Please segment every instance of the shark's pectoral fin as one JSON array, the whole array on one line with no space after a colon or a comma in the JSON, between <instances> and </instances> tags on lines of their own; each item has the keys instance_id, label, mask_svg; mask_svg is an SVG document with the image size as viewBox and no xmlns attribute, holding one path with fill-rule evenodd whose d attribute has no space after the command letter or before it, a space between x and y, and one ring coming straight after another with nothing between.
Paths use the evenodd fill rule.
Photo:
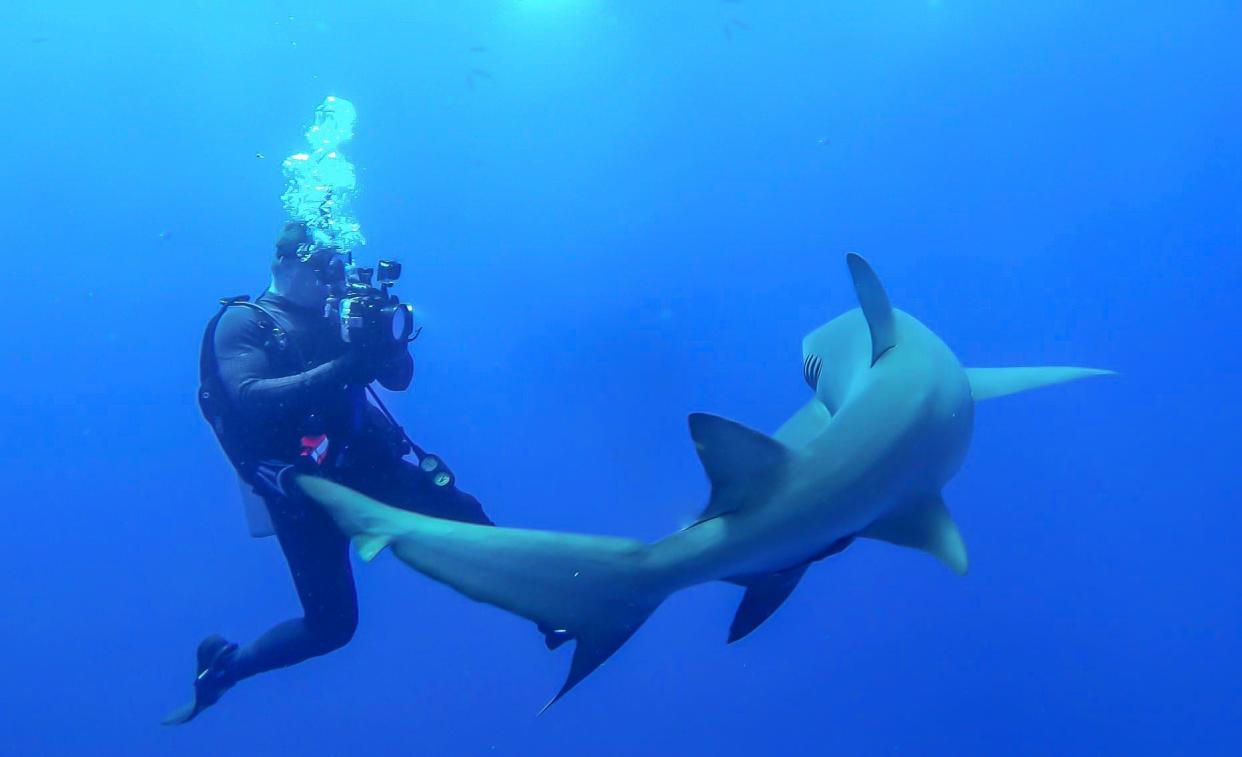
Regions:
<instances>
[{"instance_id":1,"label":"shark's pectoral fin","mask_svg":"<svg viewBox=\"0 0 1242 757\"><path fill-rule=\"evenodd\" d=\"M1113 371L1099 369L1063 366L1047 366L1043 367L979 368L967 368L966 373L970 384L972 396L975 401L1004 396L1029 390L1095 376L1116 375Z\"/></svg>"},{"instance_id":2,"label":"shark's pectoral fin","mask_svg":"<svg viewBox=\"0 0 1242 757\"><path fill-rule=\"evenodd\" d=\"M732 643L748 635L771 616L791 594L810 565L804 564L797 567L780 572L768 574L743 582L747 589L733 619L728 636L728 643Z\"/></svg>"},{"instance_id":3,"label":"shark's pectoral fin","mask_svg":"<svg viewBox=\"0 0 1242 757\"><path fill-rule=\"evenodd\" d=\"M747 501L760 499L745 494L766 486L772 475L790 456L789 449L774 439L731 420L705 413L692 413L688 419L692 438L712 488L710 503L697 522L702 522L739 508Z\"/></svg>"},{"instance_id":4,"label":"shark's pectoral fin","mask_svg":"<svg viewBox=\"0 0 1242 757\"><path fill-rule=\"evenodd\" d=\"M957 574L963 575L967 572L968 560L963 540L939 494L930 499L918 502L897 511L873 523L858 535L884 541L897 545L921 550L937 558Z\"/></svg>"},{"instance_id":5,"label":"shark's pectoral fin","mask_svg":"<svg viewBox=\"0 0 1242 757\"><path fill-rule=\"evenodd\" d=\"M861 308L870 330L873 366L884 353L896 345L896 330L894 314L890 301L877 275L865 259L854 253L848 253L847 263Z\"/></svg>"}]
</instances>

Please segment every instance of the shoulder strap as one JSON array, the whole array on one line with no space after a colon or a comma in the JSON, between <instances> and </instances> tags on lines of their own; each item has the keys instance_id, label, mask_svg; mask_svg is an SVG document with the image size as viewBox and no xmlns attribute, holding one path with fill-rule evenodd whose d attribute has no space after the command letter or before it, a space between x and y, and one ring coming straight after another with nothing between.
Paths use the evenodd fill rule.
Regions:
<instances>
[{"instance_id":1,"label":"shoulder strap","mask_svg":"<svg viewBox=\"0 0 1242 757\"><path fill-rule=\"evenodd\" d=\"M265 316L275 324L278 323L275 317L268 309L261 305L257 301L252 302L247 299L232 303L232 304L249 308Z\"/></svg>"},{"instance_id":2,"label":"shoulder strap","mask_svg":"<svg viewBox=\"0 0 1242 757\"><path fill-rule=\"evenodd\" d=\"M215 347L215 335L219 322L230 307L243 307L248 308L262 315L272 322L273 326L278 325L278 321L270 311L255 302L251 302L248 295L233 296L219 299L220 309L208 324L205 330L200 351L200 382L205 382L210 378L217 375L218 365Z\"/></svg>"}]
</instances>

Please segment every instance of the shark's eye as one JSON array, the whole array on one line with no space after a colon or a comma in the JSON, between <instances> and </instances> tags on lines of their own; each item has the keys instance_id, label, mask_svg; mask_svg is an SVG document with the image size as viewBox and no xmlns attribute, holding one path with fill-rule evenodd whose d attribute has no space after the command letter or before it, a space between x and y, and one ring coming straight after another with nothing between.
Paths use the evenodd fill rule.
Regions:
<instances>
[{"instance_id":1,"label":"shark's eye","mask_svg":"<svg viewBox=\"0 0 1242 757\"><path fill-rule=\"evenodd\" d=\"M812 390L817 390L818 382L822 365L822 360L819 356L812 354L808 354L804 360L803 372L805 381Z\"/></svg>"}]
</instances>

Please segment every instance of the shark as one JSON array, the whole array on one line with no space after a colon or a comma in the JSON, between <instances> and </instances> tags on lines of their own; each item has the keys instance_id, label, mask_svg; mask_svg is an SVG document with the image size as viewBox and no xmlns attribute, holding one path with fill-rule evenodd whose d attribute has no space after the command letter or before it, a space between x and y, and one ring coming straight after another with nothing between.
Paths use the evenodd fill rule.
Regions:
<instances>
[{"instance_id":1,"label":"shark","mask_svg":"<svg viewBox=\"0 0 1242 757\"><path fill-rule=\"evenodd\" d=\"M853 252L845 258L859 305L811 332L802 343L802 374L814 396L770 436L718 415L689 414L689 431L711 487L708 505L692 524L652 544L626 538L467 524L396 509L318 476L297 478L297 486L331 515L367 562L387 548L409 566L475 600L493 605L535 622L552 650L572 640L576 645L565 683L544 709L564 696L618 650L670 594L705 582L728 581L745 589L727 636L730 643L751 634L787 600L811 565L845 549L857 539L870 539L925 552L959 575L968 572L967 549L940 493L961 467L971 442L976 402L1112 372L1069 366L964 368L948 346L916 318L894 307L871 265Z\"/></svg>"}]
</instances>

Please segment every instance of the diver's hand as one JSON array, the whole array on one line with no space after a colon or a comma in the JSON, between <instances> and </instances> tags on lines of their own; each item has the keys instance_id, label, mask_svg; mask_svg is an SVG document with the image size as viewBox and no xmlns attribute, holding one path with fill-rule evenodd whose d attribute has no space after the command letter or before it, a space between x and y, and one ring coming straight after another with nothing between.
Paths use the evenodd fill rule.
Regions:
<instances>
[{"instance_id":1,"label":"diver's hand","mask_svg":"<svg viewBox=\"0 0 1242 757\"><path fill-rule=\"evenodd\" d=\"M343 383L353 385L365 385L375 381L382 363L374 351L359 345L350 345L344 354L334 360L333 365Z\"/></svg>"},{"instance_id":2,"label":"diver's hand","mask_svg":"<svg viewBox=\"0 0 1242 757\"><path fill-rule=\"evenodd\" d=\"M409 388L414 374L414 363L408 347L408 343L398 343L387 350L387 357L383 362L377 375L378 380L383 387L391 391L404 391Z\"/></svg>"}]
</instances>

